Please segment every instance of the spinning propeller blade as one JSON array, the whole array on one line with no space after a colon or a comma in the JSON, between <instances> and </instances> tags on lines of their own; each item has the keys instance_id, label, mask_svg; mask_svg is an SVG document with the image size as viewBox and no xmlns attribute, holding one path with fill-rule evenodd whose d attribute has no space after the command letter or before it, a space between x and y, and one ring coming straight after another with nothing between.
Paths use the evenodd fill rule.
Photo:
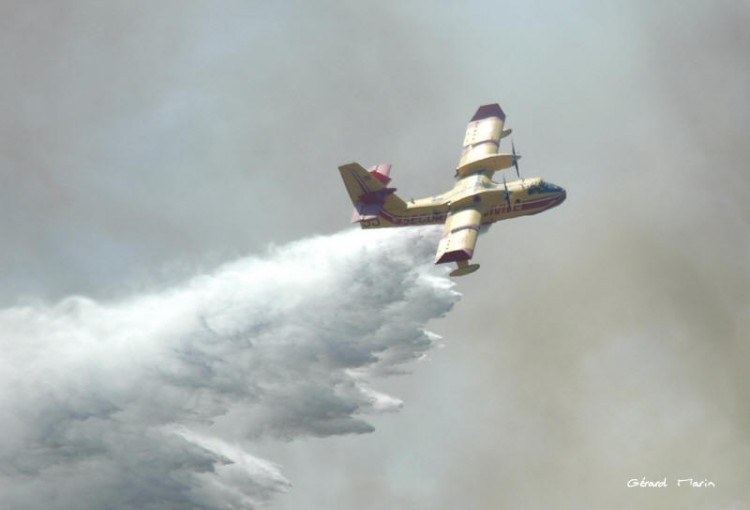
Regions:
<instances>
[{"instance_id":1,"label":"spinning propeller blade","mask_svg":"<svg viewBox=\"0 0 750 510\"><path fill-rule=\"evenodd\" d=\"M515 168L517 175L517 176L520 180L520 173L519 168L518 161L521 157L521 156L517 154L515 148L513 140L511 140L512 148L513 164Z\"/></svg>"},{"instance_id":2,"label":"spinning propeller blade","mask_svg":"<svg viewBox=\"0 0 750 510\"><path fill-rule=\"evenodd\" d=\"M505 194L505 199L508 206L508 211L510 212L512 208L506 181L505 177L503 177L503 182Z\"/></svg>"}]
</instances>

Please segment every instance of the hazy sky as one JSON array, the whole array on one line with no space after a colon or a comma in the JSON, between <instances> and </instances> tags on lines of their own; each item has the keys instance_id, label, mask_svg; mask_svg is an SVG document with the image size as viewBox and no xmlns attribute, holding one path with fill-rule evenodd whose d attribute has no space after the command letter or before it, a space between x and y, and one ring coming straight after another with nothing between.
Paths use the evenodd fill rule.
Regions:
<instances>
[{"instance_id":1,"label":"hazy sky","mask_svg":"<svg viewBox=\"0 0 750 510\"><path fill-rule=\"evenodd\" d=\"M66 2L0 2L0 236L0 304L6 309L19 304L55 303L77 293L105 302L176 286L227 261L314 234L332 234L348 227L351 207L335 167L344 162L393 163L393 183L407 199L450 187L466 123L478 105L498 101L506 112L525 176L540 176L567 189L568 201L544 215L498 224L479 240L476 256L481 272L455 282L463 297L446 317L427 324L445 344L411 367L412 375L381 380L373 386L406 402L401 412L370 418L374 433L334 438L257 439L250 452L275 463L294 487L273 499L272 508L722 508L742 508L750 502L749 384L750 252L746 132L750 123L749 7L746 1L576 2L102 2L73 0ZM670 480L666 489L626 488L628 479ZM714 480L712 489L675 488L678 477Z\"/></svg>"}]
</instances>

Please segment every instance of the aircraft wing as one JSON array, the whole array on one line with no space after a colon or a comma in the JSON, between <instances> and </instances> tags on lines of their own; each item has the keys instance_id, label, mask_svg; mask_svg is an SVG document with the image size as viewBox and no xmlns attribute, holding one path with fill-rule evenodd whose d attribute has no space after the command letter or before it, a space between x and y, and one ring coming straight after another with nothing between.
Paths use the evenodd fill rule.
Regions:
<instances>
[{"instance_id":1,"label":"aircraft wing","mask_svg":"<svg viewBox=\"0 0 750 510\"><path fill-rule=\"evenodd\" d=\"M447 218L444 227L443 235L438 246L435 262L437 264L451 262L457 262L470 260L473 255L481 222L482 215L480 211L472 207L451 213Z\"/></svg>"},{"instance_id":2,"label":"aircraft wing","mask_svg":"<svg viewBox=\"0 0 750 510\"><path fill-rule=\"evenodd\" d=\"M498 154L500 139L509 134L510 130L502 131L506 115L498 104L483 105L478 109L468 124L465 135L461 157L458 165L458 169L469 167L472 162L485 159L489 156Z\"/></svg>"}]
</instances>

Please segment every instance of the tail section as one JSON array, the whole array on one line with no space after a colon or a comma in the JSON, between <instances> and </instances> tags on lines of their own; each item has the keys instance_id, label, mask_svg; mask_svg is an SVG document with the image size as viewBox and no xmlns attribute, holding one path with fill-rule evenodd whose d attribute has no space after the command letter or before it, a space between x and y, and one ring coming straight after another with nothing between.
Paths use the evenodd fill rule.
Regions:
<instances>
[{"instance_id":1,"label":"tail section","mask_svg":"<svg viewBox=\"0 0 750 510\"><path fill-rule=\"evenodd\" d=\"M407 204L395 194L396 189L386 187L390 180L390 164L381 164L367 170L357 163L351 163L339 167L340 172L355 209L352 218L352 222L359 222L363 228L390 226L388 220L380 217L382 212L386 211L392 214L397 214L407 208Z\"/></svg>"}]
</instances>

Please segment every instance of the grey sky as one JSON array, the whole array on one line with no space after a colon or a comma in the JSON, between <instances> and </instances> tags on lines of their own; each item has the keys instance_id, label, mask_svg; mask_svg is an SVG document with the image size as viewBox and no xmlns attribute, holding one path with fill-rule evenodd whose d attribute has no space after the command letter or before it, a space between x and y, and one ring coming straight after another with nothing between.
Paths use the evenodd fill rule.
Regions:
<instances>
[{"instance_id":1,"label":"grey sky","mask_svg":"<svg viewBox=\"0 0 750 510\"><path fill-rule=\"evenodd\" d=\"M351 210L335 167L342 162L393 163L393 183L404 197L431 194L450 185L466 122L479 104L498 101L506 111L526 176L541 176L568 189L568 202L544 215L496 225L478 243L479 273L456 283L464 297L448 317L428 326L443 336L445 347L413 367L414 374L376 384L407 403L400 413L376 418L374 434L333 439L259 442L253 452L278 463L295 488L273 501L276 508L495 508L668 507L739 508L748 503L748 352L745 333L750 321L747 146L750 76L747 2L359 2L70 2L3 2L0 9L0 231L0 302L4 306L41 299L53 302L75 293L106 299L180 282L221 262L313 234L329 234L346 227ZM712 491L626 489L628 478L710 478L719 485Z\"/></svg>"}]
</instances>

